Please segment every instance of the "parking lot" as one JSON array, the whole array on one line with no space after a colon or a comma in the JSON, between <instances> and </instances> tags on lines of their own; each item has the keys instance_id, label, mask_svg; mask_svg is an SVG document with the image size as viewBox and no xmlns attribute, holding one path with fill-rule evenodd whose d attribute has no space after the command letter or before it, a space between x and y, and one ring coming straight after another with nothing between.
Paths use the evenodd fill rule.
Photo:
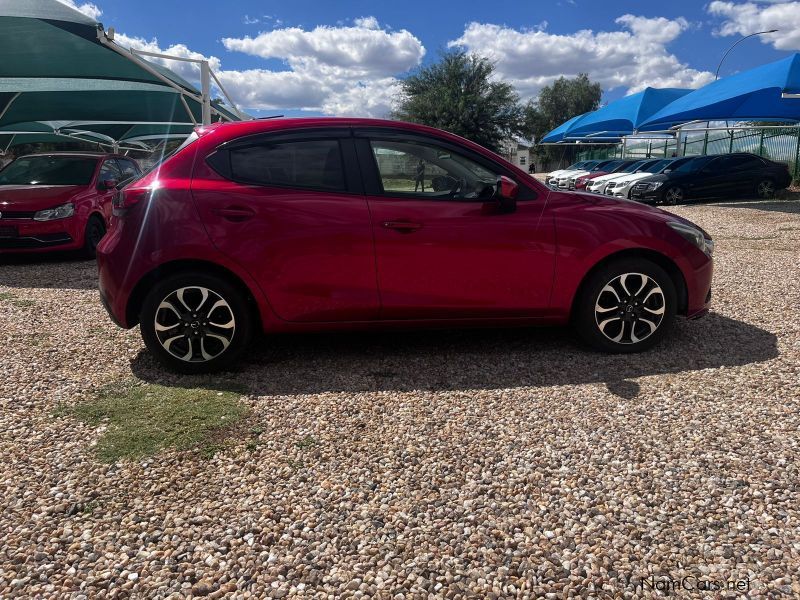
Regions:
<instances>
[{"instance_id":1,"label":"parking lot","mask_svg":"<svg viewBox=\"0 0 800 600\"><path fill-rule=\"evenodd\" d=\"M0 498L0 597L31 597L73 593L73 597L164 597L177 595L253 597L394 597L393 588L405 587L405 597L560 597L564 596L627 597L663 593L647 587L690 575L697 581L746 582L751 597L800 596L800 267L800 203L775 200L687 206L673 209L709 231L717 241L713 312L703 320L679 323L664 345L642 355L612 356L586 351L564 330L465 331L287 337L261 341L238 372L212 377L185 377L164 373L144 350L137 332L116 329L99 303L94 263L69 259L0 260ZM231 427L220 430L198 450L166 450L134 460L102 460L103 439L115 425L77 418L73 410L112 385L152 385L169 404L170 394L205 388L212 396L233 395L248 411Z\"/></svg>"}]
</instances>

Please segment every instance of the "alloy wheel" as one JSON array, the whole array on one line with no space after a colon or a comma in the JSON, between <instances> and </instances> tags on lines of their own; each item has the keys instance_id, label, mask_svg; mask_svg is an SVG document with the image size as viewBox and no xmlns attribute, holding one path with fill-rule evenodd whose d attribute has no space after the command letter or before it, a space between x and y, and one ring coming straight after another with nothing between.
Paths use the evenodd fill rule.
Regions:
<instances>
[{"instance_id":1,"label":"alloy wheel","mask_svg":"<svg viewBox=\"0 0 800 600\"><path fill-rule=\"evenodd\" d=\"M760 198L771 198L775 192L775 188L773 182L770 180L764 180L758 183L757 189L757 193Z\"/></svg>"},{"instance_id":2,"label":"alloy wheel","mask_svg":"<svg viewBox=\"0 0 800 600\"><path fill-rule=\"evenodd\" d=\"M666 305L665 296L661 286L653 279L644 273L625 273L614 278L602 288L595 302L595 322L600 331L607 339L619 344L634 344L642 341L654 334L663 321Z\"/></svg>"},{"instance_id":3,"label":"alloy wheel","mask_svg":"<svg viewBox=\"0 0 800 600\"><path fill-rule=\"evenodd\" d=\"M679 187L671 187L665 191L665 203L669 205L674 205L683 200L683 190Z\"/></svg>"},{"instance_id":4,"label":"alloy wheel","mask_svg":"<svg viewBox=\"0 0 800 600\"><path fill-rule=\"evenodd\" d=\"M180 287L169 294L158 305L154 320L154 328L158 342L171 355L185 362L205 362L220 356L230 345L234 337L236 328L235 318L231 307L225 299L213 290L200 286Z\"/></svg>"}]
</instances>

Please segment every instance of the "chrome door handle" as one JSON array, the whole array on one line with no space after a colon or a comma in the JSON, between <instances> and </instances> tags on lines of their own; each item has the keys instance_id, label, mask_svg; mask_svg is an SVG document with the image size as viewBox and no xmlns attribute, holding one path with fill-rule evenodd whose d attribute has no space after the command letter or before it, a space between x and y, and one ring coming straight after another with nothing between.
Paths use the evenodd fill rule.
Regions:
<instances>
[{"instance_id":1,"label":"chrome door handle","mask_svg":"<svg viewBox=\"0 0 800 600\"><path fill-rule=\"evenodd\" d=\"M212 209L213 213L226 219L227 220L235 222L239 222L247 220L255 216L255 210L245 207L240 207L232 206L227 208Z\"/></svg>"}]
</instances>

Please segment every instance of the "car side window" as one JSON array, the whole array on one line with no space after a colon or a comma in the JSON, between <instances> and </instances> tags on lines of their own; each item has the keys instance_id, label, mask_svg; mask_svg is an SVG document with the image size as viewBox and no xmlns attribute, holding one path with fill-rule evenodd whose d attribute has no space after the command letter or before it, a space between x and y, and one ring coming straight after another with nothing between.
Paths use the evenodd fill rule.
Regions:
<instances>
[{"instance_id":1,"label":"car side window","mask_svg":"<svg viewBox=\"0 0 800 600\"><path fill-rule=\"evenodd\" d=\"M232 179L257 185L300 188L334 191L342 191L346 189L345 177L340 146L338 140L322 140L264 143L232 148L230 152L230 167Z\"/></svg>"},{"instance_id":2,"label":"car side window","mask_svg":"<svg viewBox=\"0 0 800 600\"><path fill-rule=\"evenodd\" d=\"M757 170L763 167L763 163L759 158L748 156L739 156L735 157L732 157L729 167L737 171L748 171Z\"/></svg>"},{"instance_id":3,"label":"car side window","mask_svg":"<svg viewBox=\"0 0 800 600\"><path fill-rule=\"evenodd\" d=\"M140 171L137 165L133 161L124 159L117 159L118 164L122 172L123 179L129 179L140 175Z\"/></svg>"},{"instance_id":4,"label":"car side window","mask_svg":"<svg viewBox=\"0 0 800 600\"><path fill-rule=\"evenodd\" d=\"M109 159L104 162L100 170L98 181L101 182L111 180L118 182L122 181L122 173L115 159Z\"/></svg>"},{"instance_id":5,"label":"car side window","mask_svg":"<svg viewBox=\"0 0 800 600\"><path fill-rule=\"evenodd\" d=\"M372 140L371 145L383 189L384 194L397 197L417 197L435 199L475 199L491 197L499 175L481 165L449 149L432 144L414 141Z\"/></svg>"}]
</instances>

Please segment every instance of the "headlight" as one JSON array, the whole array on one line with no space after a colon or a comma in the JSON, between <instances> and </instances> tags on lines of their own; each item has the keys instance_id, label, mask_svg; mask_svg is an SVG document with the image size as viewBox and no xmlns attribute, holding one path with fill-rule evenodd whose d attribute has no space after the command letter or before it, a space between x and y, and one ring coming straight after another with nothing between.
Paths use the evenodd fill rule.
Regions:
<instances>
[{"instance_id":1,"label":"headlight","mask_svg":"<svg viewBox=\"0 0 800 600\"><path fill-rule=\"evenodd\" d=\"M693 244L707 255L712 256L714 248L714 241L705 237L702 231L696 228L681 222L670 221L667 224L675 231Z\"/></svg>"},{"instance_id":2,"label":"headlight","mask_svg":"<svg viewBox=\"0 0 800 600\"><path fill-rule=\"evenodd\" d=\"M657 182L653 182L649 184L649 188L652 190L653 190L657 189L663 185L663 182L659 181Z\"/></svg>"},{"instance_id":3,"label":"headlight","mask_svg":"<svg viewBox=\"0 0 800 600\"><path fill-rule=\"evenodd\" d=\"M53 208L37 211L34 215L34 220L39 221L47 221L66 218L70 217L74 215L74 205L71 203L67 203Z\"/></svg>"}]
</instances>

